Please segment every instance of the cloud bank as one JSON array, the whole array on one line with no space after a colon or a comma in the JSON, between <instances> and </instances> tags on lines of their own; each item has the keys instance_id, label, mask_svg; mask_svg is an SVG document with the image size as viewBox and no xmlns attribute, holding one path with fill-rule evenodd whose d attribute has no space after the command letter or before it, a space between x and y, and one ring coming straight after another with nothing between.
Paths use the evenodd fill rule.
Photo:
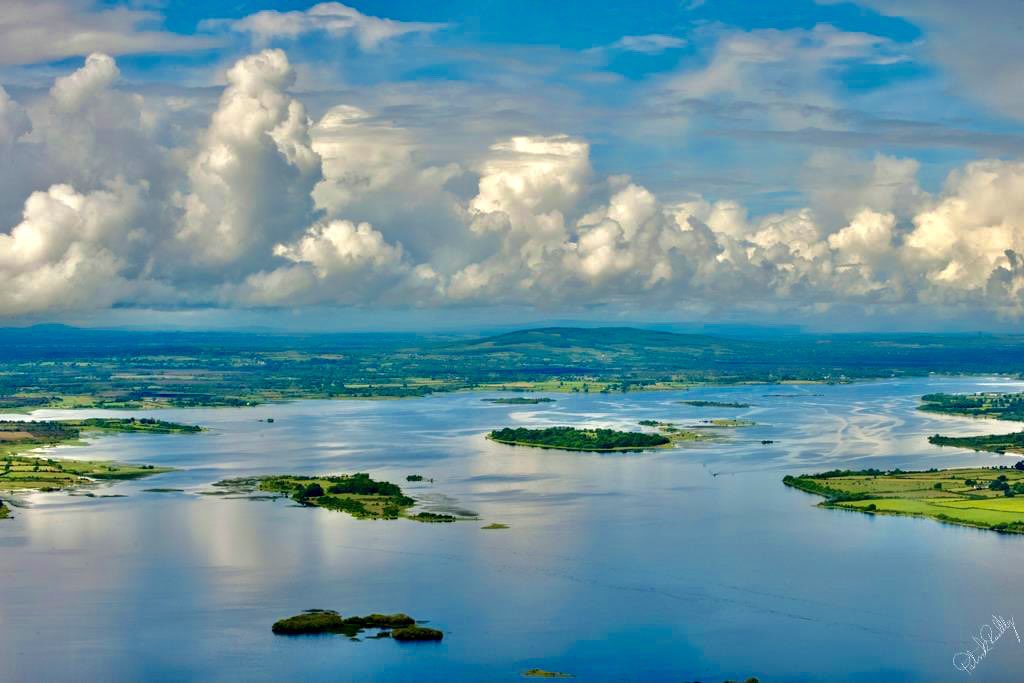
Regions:
<instances>
[{"instance_id":1,"label":"cloud bank","mask_svg":"<svg viewBox=\"0 0 1024 683\"><path fill-rule=\"evenodd\" d=\"M832 178L842 160L819 154L808 162L809 173L822 182L811 189L809 206L761 215L729 199L708 199L679 188L686 201L665 201L627 176L603 177L594 172L589 141L569 134L527 134L492 140L469 156L438 161L422 132L403 128L347 102L337 102L314 121L301 99L290 92L296 73L283 50L269 49L244 57L226 71L226 84L200 130L180 131L198 113L165 95L136 92L122 83L114 57L90 54L81 67L58 77L46 95L21 104L0 88L0 151L13 162L0 169L0 213L12 216L0 229L0 316L41 316L114 306L225 307L265 308L321 305L431 308L503 304L560 312L605 306L626 310L738 310L796 312L855 305L869 311L929 307L937 311L985 311L994 317L1018 319L1024 311L1024 162L991 159L968 162L950 173L941 190L931 195L919 188L915 161L881 154ZM745 65L764 45L734 43L711 66L740 82L748 77ZM819 29L805 36L823 51L860 50ZM701 81L672 87L711 87Z\"/></svg>"}]
</instances>

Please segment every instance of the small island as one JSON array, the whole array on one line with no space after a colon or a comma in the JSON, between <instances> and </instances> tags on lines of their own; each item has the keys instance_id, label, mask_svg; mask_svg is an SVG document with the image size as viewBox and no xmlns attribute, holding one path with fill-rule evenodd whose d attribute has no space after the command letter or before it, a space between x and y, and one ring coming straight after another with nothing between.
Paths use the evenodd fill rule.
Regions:
<instances>
[{"instance_id":1,"label":"small island","mask_svg":"<svg viewBox=\"0 0 1024 683\"><path fill-rule=\"evenodd\" d=\"M213 486L232 493L251 493L259 491L279 494L290 498L301 505L348 513L358 519L392 519L404 518L421 522L454 522L461 518L452 515L428 512L412 514L407 511L417 503L414 499L405 495L398 485L390 482L373 480L368 473L356 473L351 475L324 475L320 476L276 475L227 479L216 482Z\"/></svg>"},{"instance_id":2,"label":"small island","mask_svg":"<svg viewBox=\"0 0 1024 683\"><path fill-rule=\"evenodd\" d=\"M567 673L552 671L536 668L532 668L527 670L521 674L525 677L536 678L573 678L575 675Z\"/></svg>"},{"instance_id":3,"label":"small island","mask_svg":"<svg viewBox=\"0 0 1024 683\"><path fill-rule=\"evenodd\" d=\"M752 406L746 403L738 402L728 402L709 400L683 400L678 403L689 405L695 407L735 408L736 409L748 408Z\"/></svg>"},{"instance_id":4,"label":"small island","mask_svg":"<svg viewBox=\"0 0 1024 683\"><path fill-rule=\"evenodd\" d=\"M1024 533L1024 461L1018 467L972 468L921 471L837 470L810 475L786 476L782 481L788 486L824 497L819 506L875 514L903 515L925 517L948 523L1012 533Z\"/></svg>"},{"instance_id":5,"label":"small island","mask_svg":"<svg viewBox=\"0 0 1024 683\"><path fill-rule=\"evenodd\" d=\"M756 426L755 422L748 420L732 418L712 418L714 419L702 420L700 425L696 425L696 427L737 428Z\"/></svg>"},{"instance_id":6,"label":"small island","mask_svg":"<svg viewBox=\"0 0 1024 683\"><path fill-rule=\"evenodd\" d=\"M484 398L482 401L494 404L509 405L532 405L555 402L554 399L543 397L513 397L511 398Z\"/></svg>"},{"instance_id":7,"label":"small island","mask_svg":"<svg viewBox=\"0 0 1024 683\"><path fill-rule=\"evenodd\" d=\"M403 613L389 614L373 614L363 617L356 616L344 618L337 611L321 609L309 609L298 615L279 620L272 625L272 632L277 635L289 636L331 634L345 635L351 639L358 640L357 636L367 629L379 630L374 638L391 638L397 641L438 641L443 639L443 631L418 626L413 618Z\"/></svg>"},{"instance_id":8,"label":"small island","mask_svg":"<svg viewBox=\"0 0 1024 683\"><path fill-rule=\"evenodd\" d=\"M1005 420L1024 421L1024 393L983 392L972 394L957 394L935 393L922 396L919 410L944 414Z\"/></svg>"},{"instance_id":9,"label":"small island","mask_svg":"<svg viewBox=\"0 0 1024 683\"><path fill-rule=\"evenodd\" d=\"M571 427L550 427L541 429L519 428L505 428L492 431L487 435L489 439L502 444L564 450L597 452L634 451L661 447L671 444L671 439L667 435L642 432L629 432L606 429L579 429Z\"/></svg>"}]
</instances>

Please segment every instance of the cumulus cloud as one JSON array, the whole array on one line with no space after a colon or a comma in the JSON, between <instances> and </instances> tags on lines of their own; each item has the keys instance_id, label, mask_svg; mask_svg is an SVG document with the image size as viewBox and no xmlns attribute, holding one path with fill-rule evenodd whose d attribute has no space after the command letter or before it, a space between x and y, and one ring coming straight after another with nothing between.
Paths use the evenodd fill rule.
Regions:
<instances>
[{"instance_id":1,"label":"cumulus cloud","mask_svg":"<svg viewBox=\"0 0 1024 683\"><path fill-rule=\"evenodd\" d=\"M351 305L386 303L393 305L432 296L440 284L436 274L428 265L412 266L406 261L401 245L388 243L382 234L367 223L355 224L349 221L336 220L311 226L302 237L292 243L275 245L274 253L292 263L270 271L262 271L249 276L241 287L227 287L226 295L231 302L240 301L249 305L275 305L305 303L327 303Z\"/></svg>"},{"instance_id":2,"label":"cumulus cloud","mask_svg":"<svg viewBox=\"0 0 1024 683\"><path fill-rule=\"evenodd\" d=\"M401 21L366 15L353 8L337 2L326 2L312 6L308 10L283 12L272 10L264 10L235 21L216 20L207 22L208 26L228 25L233 31L251 34L256 41L266 44L275 39L294 39L311 32L324 32L333 37L351 35L363 49L372 50L387 40L414 33L427 33L443 28L445 24Z\"/></svg>"},{"instance_id":3,"label":"cumulus cloud","mask_svg":"<svg viewBox=\"0 0 1024 683\"><path fill-rule=\"evenodd\" d=\"M35 192L26 200L22 221L7 234L0 234L0 315L15 315L43 310L68 310L108 306L127 294L132 289L121 274L127 266L117 255L127 242L145 238L134 223L141 199L139 188L121 187L84 195L67 185L56 185L43 192Z\"/></svg>"},{"instance_id":4,"label":"cumulus cloud","mask_svg":"<svg viewBox=\"0 0 1024 683\"><path fill-rule=\"evenodd\" d=\"M766 215L728 198L707 199L678 188L683 201L666 198L627 176L602 177L595 172L588 141L571 135L516 135L446 162L429 153L423 130L404 128L364 107L336 102L314 123L291 89L295 71L281 50L265 50L241 59L227 71L227 82L202 131L190 136L168 135L173 108L158 95L140 95L121 82L115 59L96 53L27 105L0 91L0 150L18 163L4 165L3 201L17 201L17 209L0 230L0 316L45 315L68 309L142 305L273 307L312 305L420 307L509 304L560 311L599 304L628 309L733 310L738 306L781 311L847 305L983 311L1014 318L1024 314L1024 161L974 161L951 173L940 191L930 194L920 190L917 161L880 154L867 159L818 152L807 161L808 203Z\"/></svg>"},{"instance_id":5,"label":"cumulus cloud","mask_svg":"<svg viewBox=\"0 0 1024 683\"><path fill-rule=\"evenodd\" d=\"M234 274L267 264L273 245L299 234L311 220L313 207L311 192L322 176L320 158L312 148L309 133L310 122L303 105L285 92L296 77L283 50L266 50L238 61L227 73L228 83L199 150L189 169L189 192L178 199L185 212L177 236L180 243L195 264Z\"/></svg>"}]
</instances>

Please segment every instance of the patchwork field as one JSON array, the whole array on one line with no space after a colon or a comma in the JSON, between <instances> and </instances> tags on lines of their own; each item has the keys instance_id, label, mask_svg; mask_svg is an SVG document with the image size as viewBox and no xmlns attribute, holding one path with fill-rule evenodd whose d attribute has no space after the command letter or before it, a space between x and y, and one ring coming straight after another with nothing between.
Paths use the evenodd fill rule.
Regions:
<instances>
[{"instance_id":1,"label":"patchwork field","mask_svg":"<svg viewBox=\"0 0 1024 683\"><path fill-rule=\"evenodd\" d=\"M889 514L927 517L949 523L992 529L998 531L1024 533L1024 469L1005 468L971 468L914 472L866 470L857 472L838 471L784 478L785 485L826 497L820 506L853 510L873 514Z\"/></svg>"}]
</instances>

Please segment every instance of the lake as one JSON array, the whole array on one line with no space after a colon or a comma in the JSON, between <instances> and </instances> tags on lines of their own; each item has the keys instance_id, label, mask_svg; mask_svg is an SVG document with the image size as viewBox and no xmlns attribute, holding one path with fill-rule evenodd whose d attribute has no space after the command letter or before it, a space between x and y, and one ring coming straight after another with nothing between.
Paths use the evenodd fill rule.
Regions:
<instances>
[{"instance_id":1,"label":"lake","mask_svg":"<svg viewBox=\"0 0 1024 683\"><path fill-rule=\"evenodd\" d=\"M916 411L918 396L933 391L1024 390L1024 384L1001 379L957 377L881 381L842 385L704 387L681 393L551 394L555 404L494 405L480 400L502 394L461 393L398 401L308 401L248 408L141 411L35 411L34 418L137 415L204 425L210 430L198 435L120 435L93 439L87 446L49 449L59 456L169 465L180 471L95 489L120 498L87 498L58 493L27 495L14 520L0 524L0 681L329 681L510 681L533 666L599 680L705 680L870 681L969 680L951 662L992 615L1024 619L1024 537L940 524L934 521L815 509L818 498L783 486L782 476L842 467L916 468L1013 464L1018 458L929 446L930 433L977 434L1015 431L1021 424L932 415ZM481 519L450 524L356 520L342 513L299 507L286 500L264 501L197 495L221 478L272 473L357 473L399 483L430 511L469 510ZM493 427L563 425L634 428L641 418L689 423L713 417L743 417L757 422L716 443L630 454L588 454L504 446L483 438ZM271 635L273 621L309 608L333 608L346 615L402 611L446 632L442 643L353 642L338 636L288 638ZM1008 631L973 673L980 680L1017 680L1024 667L1024 648ZM748 402L748 409L699 408L677 403L681 398ZM433 483L405 484L409 473L433 478ZM182 488L185 493L145 493L152 487ZM509 524L508 530L481 530L490 521Z\"/></svg>"}]
</instances>

